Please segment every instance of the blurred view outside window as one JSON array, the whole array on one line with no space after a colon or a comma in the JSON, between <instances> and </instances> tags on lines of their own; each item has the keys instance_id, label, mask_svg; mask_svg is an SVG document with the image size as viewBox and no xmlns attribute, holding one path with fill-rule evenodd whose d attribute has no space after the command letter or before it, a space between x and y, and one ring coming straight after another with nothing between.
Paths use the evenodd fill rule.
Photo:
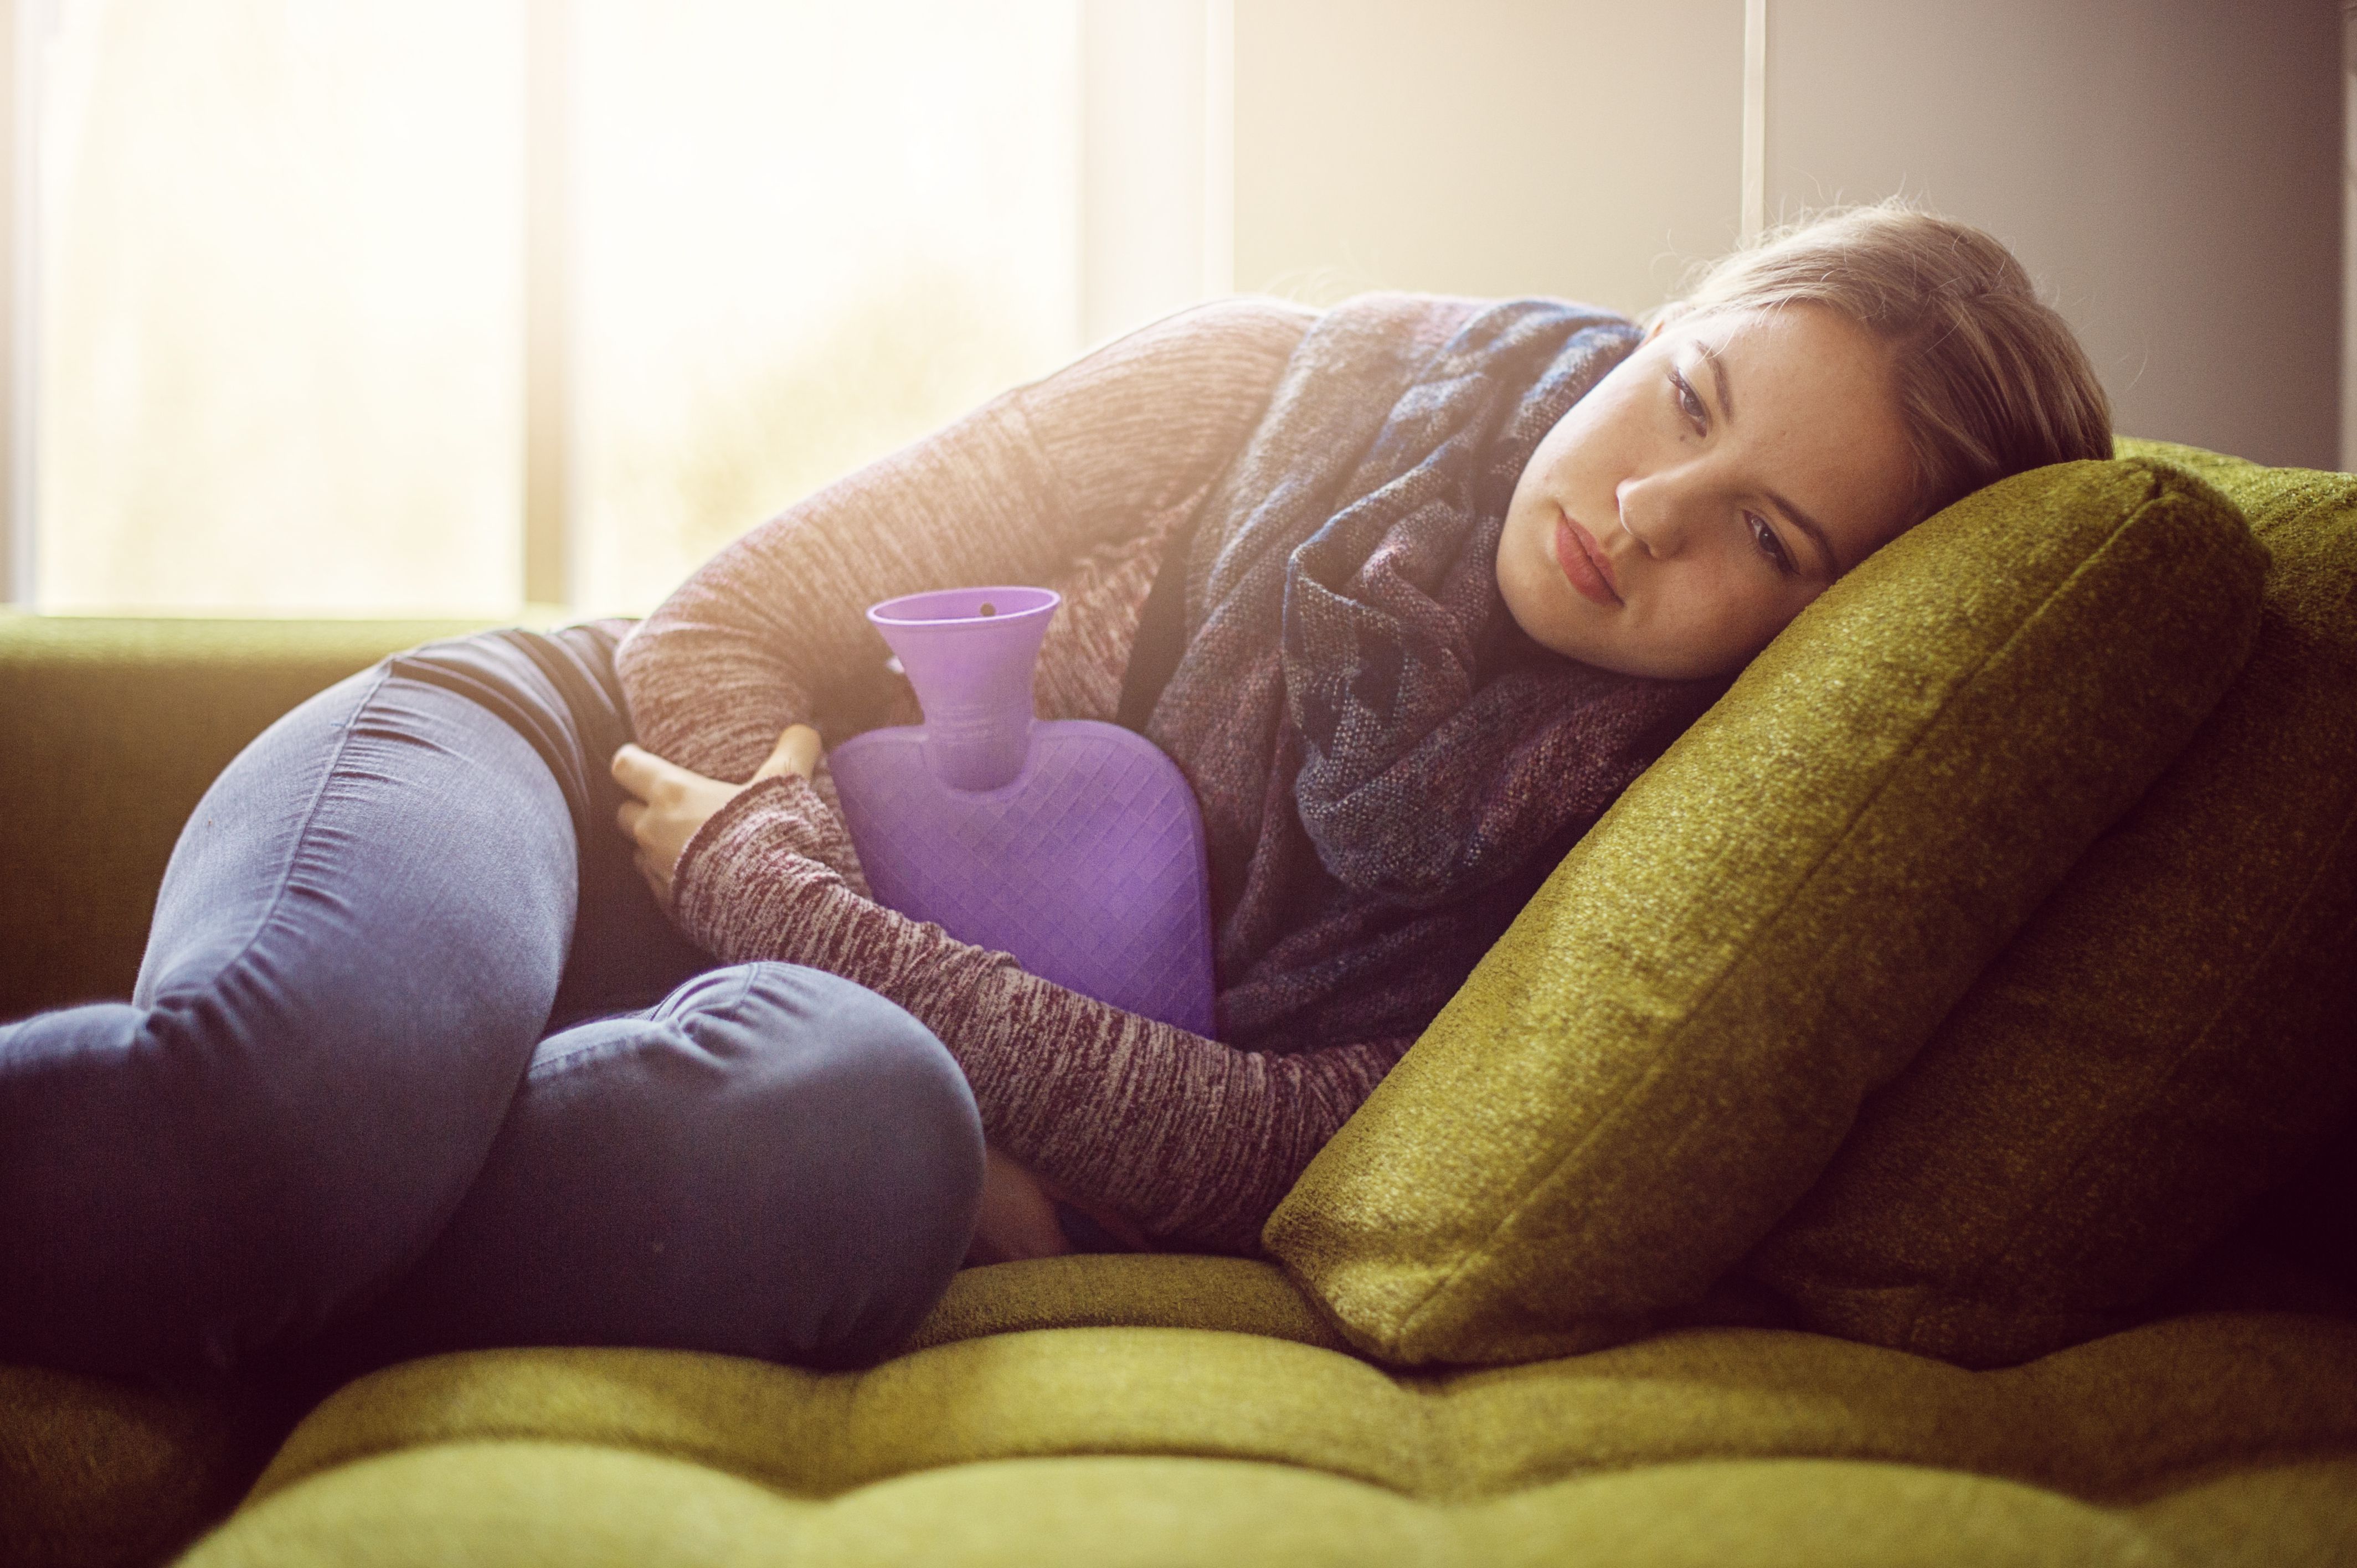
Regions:
<instances>
[{"instance_id":1,"label":"blurred view outside window","mask_svg":"<svg viewBox=\"0 0 2357 1568\"><path fill-rule=\"evenodd\" d=\"M526 267L527 77L547 36L517 0L56 0L39 24L34 475L38 607L73 610L511 616L524 597L526 313L549 273ZM641 613L726 541L829 479L1068 358L1078 345L1079 30L1075 0L873 0L866 5L576 0L563 8L564 294L569 600L578 613Z\"/></svg>"}]
</instances>

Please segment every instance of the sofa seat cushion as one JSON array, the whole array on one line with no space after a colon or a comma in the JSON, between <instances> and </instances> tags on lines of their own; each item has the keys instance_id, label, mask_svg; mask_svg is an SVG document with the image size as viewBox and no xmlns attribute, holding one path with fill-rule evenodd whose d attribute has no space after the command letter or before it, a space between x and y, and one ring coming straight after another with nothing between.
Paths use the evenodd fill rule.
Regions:
<instances>
[{"instance_id":1,"label":"sofa seat cushion","mask_svg":"<svg viewBox=\"0 0 2357 1568\"><path fill-rule=\"evenodd\" d=\"M2010 1482L1934 1469L1842 1461L1693 1462L1588 1476L1463 1504L1433 1502L1315 1471L1212 1459L1103 1456L980 1463L889 1480L823 1501L802 1498L678 1459L591 1445L522 1441L413 1449L357 1464L256 1507L187 1559L188 1567L350 1563L499 1568L520 1563L650 1568L780 1563L895 1568L909 1564L1042 1565L1219 1564L1221 1568L1448 1564L1675 1568L1938 1568L1942 1565L2156 1568L2184 1563L2296 1568L2346 1563L2357 1541L2346 1498L2357 1483L2357 1461L2276 1465L2193 1483L2112 1508Z\"/></svg>"},{"instance_id":2,"label":"sofa seat cushion","mask_svg":"<svg viewBox=\"0 0 2357 1568\"><path fill-rule=\"evenodd\" d=\"M2330 1561L2357 1530L2357 1323L2284 1314L2217 1314L2150 1325L2002 1372L1981 1372L1814 1335L1760 1329L1690 1329L1588 1355L1515 1367L1399 1374L1317 1342L1316 1316L1273 1268L1219 1259L1084 1259L975 1271L963 1277L917 1348L867 1372L827 1374L676 1352L569 1349L483 1352L407 1362L347 1386L297 1426L239 1513L196 1549L189 1563L506 1562L1370 1563L1557 1561L1571 1540L1587 1563L2168 1563L2178 1540L2234 1539L2255 1520L2275 1562ZM1226 1328L1183 1326L1224 1314Z\"/></svg>"}]
</instances>

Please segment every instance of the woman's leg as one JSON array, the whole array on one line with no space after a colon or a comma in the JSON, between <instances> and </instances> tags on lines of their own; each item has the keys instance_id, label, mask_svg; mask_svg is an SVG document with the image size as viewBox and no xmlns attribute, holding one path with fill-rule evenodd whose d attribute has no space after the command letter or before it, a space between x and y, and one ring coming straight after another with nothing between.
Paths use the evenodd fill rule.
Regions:
<instances>
[{"instance_id":1,"label":"woman's leg","mask_svg":"<svg viewBox=\"0 0 2357 1568\"><path fill-rule=\"evenodd\" d=\"M933 1036L897 1005L842 978L798 966L756 962L701 973L646 1013L580 1025L541 1044L488 1160L457 1213L422 1262L350 1337L346 1366L447 1349L529 1344L632 1345L713 1351L812 1365L859 1365L889 1353L938 1298L968 1248L979 1199L984 1144L974 1101L960 1069Z\"/></svg>"},{"instance_id":2,"label":"woman's leg","mask_svg":"<svg viewBox=\"0 0 2357 1568\"><path fill-rule=\"evenodd\" d=\"M0 1356L114 1372L238 1362L300 1338L379 1290L425 1250L474 1178L549 1015L573 931L576 885L574 822L560 788L531 745L480 704L386 664L342 682L283 718L242 754L207 792L174 850L132 1003L72 1007L0 1027Z\"/></svg>"}]
</instances>

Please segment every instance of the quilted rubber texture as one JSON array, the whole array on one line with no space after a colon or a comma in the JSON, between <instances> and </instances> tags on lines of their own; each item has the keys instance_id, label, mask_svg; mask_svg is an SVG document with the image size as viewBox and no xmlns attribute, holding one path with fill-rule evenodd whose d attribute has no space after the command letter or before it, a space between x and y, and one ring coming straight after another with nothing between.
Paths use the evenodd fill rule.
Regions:
<instances>
[{"instance_id":1,"label":"quilted rubber texture","mask_svg":"<svg viewBox=\"0 0 2357 1568\"><path fill-rule=\"evenodd\" d=\"M1211 942L1205 844L1198 805L1177 766L1143 737L1114 725L1081 720L1036 722L1024 770L998 789L967 792L944 786L925 763L922 727L901 726L868 732L842 743L828 757L843 812L877 900L971 943L1010 953L1025 970L1110 1004L1208 1036L1214 1031Z\"/></svg>"}]
</instances>

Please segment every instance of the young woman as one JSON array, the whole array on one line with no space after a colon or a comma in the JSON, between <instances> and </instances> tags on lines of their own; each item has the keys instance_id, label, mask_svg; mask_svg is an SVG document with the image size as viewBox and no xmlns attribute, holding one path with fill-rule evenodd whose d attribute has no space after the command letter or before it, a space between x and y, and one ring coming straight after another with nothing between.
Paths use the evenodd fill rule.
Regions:
<instances>
[{"instance_id":1,"label":"young woman","mask_svg":"<svg viewBox=\"0 0 2357 1568\"><path fill-rule=\"evenodd\" d=\"M961 1262L1125 1242L1249 1251L1266 1213L1461 981L1570 843L1795 613L1881 542L1971 489L2043 462L2108 456L2107 409L2082 353L2004 249L1971 229L1888 208L1853 210L1732 259L1648 327L1560 303L1371 296L1320 315L1264 301L1204 306L1125 338L814 496L728 548L640 625L466 639L403 654L312 699L254 743L208 792L175 851L133 1002L62 1010L0 1030L0 1356L106 1369L264 1360L360 1318L377 1353L519 1341L662 1344L833 1365L888 1353ZM1067 596L1039 663L1041 711L1131 723L1177 759L1202 804L1211 849L1220 996L1216 1040L1094 1004L869 902L818 765L823 742L914 715L862 616L867 603L922 587L1045 582Z\"/></svg>"}]
</instances>

